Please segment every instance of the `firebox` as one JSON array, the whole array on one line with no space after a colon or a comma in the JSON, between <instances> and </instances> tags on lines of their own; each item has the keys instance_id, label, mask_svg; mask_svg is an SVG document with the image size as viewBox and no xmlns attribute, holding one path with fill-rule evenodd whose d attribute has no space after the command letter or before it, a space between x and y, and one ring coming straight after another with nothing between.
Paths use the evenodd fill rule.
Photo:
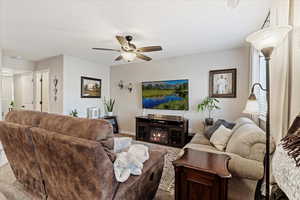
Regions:
<instances>
[{"instance_id":1,"label":"firebox","mask_svg":"<svg viewBox=\"0 0 300 200\"><path fill-rule=\"evenodd\" d=\"M168 144L168 131L162 128L152 128L150 131L150 141L156 143L164 144Z\"/></svg>"}]
</instances>

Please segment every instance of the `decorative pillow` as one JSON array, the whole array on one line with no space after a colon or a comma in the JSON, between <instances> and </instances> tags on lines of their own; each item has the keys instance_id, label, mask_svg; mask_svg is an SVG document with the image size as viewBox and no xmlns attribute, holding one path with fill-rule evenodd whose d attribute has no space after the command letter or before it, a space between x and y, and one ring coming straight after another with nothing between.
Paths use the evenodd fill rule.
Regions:
<instances>
[{"instance_id":1,"label":"decorative pillow","mask_svg":"<svg viewBox=\"0 0 300 200\"><path fill-rule=\"evenodd\" d=\"M235 125L232 129L233 133L234 132L242 126L242 125L247 124L255 124L253 121L248 118L244 117L242 117L234 121Z\"/></svg>"},{"instance_id":2,"label":"decorative pillow","mask_svg":"<svg viewBox=\"0 0 300 200\"><path fill-rule=\"evenodd\" d=\"M222 125L220 125L220 126L213 134L210 139L210 141L213 145L214 146L219 150L224 151L229 140L233 132L229 129Z\"/></svg>"},{"instance_id":3,"label":"decorative pillow","mask_svg":"<svg viewBox=\"0 0 300 200\"><path fill-rule=\"evenodd\" d=\"M219 119L214 123L214 125L205 131L204 134L208 140L209 139L210 139L213 133L222 125L229 129L233 129L233 128L235 125L235 123L231 123L226 121L227 120Z\"/></svg>"}]
</instances>

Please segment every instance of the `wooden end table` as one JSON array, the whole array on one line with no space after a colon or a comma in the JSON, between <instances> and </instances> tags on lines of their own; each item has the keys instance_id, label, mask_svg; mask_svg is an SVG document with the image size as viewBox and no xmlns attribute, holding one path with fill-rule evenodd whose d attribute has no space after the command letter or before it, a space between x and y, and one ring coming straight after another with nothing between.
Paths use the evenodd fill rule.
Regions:
<instances>
[{"instance_id":1,"label":"wooden end table","mask_svg":"<svg viewBox=\"0 0 300 200\"><path fill-rule=\"evenodd\" d=\"M173 162L175 170L175 199L178 200L227 200L227 196L228 180L232 177L227 168L228 162L230 158L228 155L217 154L200 151L195 150L187 148L183 157Z\"/></svg>"}]
</instances>

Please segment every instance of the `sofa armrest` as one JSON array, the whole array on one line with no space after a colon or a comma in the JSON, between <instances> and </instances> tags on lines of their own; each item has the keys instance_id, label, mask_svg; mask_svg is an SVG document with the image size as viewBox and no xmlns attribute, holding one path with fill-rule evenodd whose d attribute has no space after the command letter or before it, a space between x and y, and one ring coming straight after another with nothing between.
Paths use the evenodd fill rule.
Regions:
<instances>
[{"instance_id":1,"label":"sofa armrest","mask_svg":"<svg viewBox=\"0 0 300 200\"><path fill-rule=\"evenodd\" d=\"M259 180L263 178L264 174L264 167L263 162L260 162L255 160L247 159L235 154L230 153L226 153L232 158L229 161L228 167L230 172L232 175L243 178L254 180Z\"/></svg>"}]
</instances>

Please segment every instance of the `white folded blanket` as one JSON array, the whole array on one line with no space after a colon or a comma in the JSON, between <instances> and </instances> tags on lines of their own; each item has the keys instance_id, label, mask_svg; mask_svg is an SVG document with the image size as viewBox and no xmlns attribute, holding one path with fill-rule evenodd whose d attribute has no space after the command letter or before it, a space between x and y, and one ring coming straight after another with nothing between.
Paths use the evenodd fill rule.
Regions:
<instances>
[{"instance_id":1,"label":"white folded blanket","mask_svg":"<svg viewBox=\"0 0 300 200\"><path fill-rule=\"evenodd\" d=\"M124 182L129 178L130 174L135 175L140 175L142 174L143 164L145 161L149 159L149 150L147 146L139 144L135 144L130 146L128 151L126 152L122 152L117 154L117 157L114 163L114 170L115 176L118 182Z\"/></svg>"},{"instance_id":2,"label":"white folded blanket","mask_svg":"<svg viewBox=\"0 0 300 200\"><path fill-rule=\"evenodd\" d=\"M114 140L114 152L117 153L118 153L125 150L125 149L129 148L132 142L132 138L128 137L115 137Z\"/></svg>"}]
</instances>

